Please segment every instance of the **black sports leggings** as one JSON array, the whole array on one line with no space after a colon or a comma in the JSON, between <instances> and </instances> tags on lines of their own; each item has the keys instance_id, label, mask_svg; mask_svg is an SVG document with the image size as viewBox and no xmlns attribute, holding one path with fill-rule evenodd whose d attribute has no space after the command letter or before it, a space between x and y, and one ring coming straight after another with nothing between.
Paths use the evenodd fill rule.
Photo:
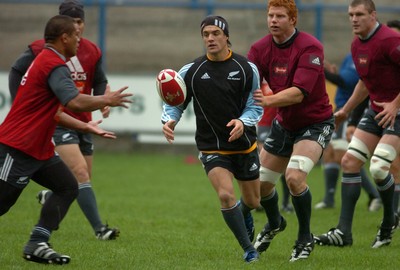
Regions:
<instances>
[{"instance_id":1,"label":"black sports leggings","mask_svg":"<svg viewBox=\"0 0 400 270\"><path fill-rule=\"evenodd\" d=\"M78 185L76 180L72 173L62 161L61 161L43 167L33 174L32 180L44 187L51 190L53 192L41 209L40 217L37 225L45 228L51 231L58 229L59 224L65 216L70 206L78 194ZM0 216L4 214L14 205L23 190L19 189L1 180L0 181Z\"/></svg>"}]
</instances>

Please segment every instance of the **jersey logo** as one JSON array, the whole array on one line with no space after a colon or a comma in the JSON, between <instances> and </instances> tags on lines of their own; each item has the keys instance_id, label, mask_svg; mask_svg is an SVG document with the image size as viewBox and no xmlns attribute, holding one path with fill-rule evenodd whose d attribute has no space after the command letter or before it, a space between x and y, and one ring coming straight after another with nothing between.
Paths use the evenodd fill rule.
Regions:
<instances>
[{"instance_id":1,"label":"jersey logo","mask_svg":"<svg viewBox=\"0 0 400 270\"><path fill-rule=\"evenodd\" d=\"M238 75L240 71L232 71L234 72L230 72L228 75L227 79L230 80L239 80L242 78L238 77L233 77L237 75Z\"/></svg>"},{"instance_id":2,"label":"jersey logo","mask_svg":"<svg viewBox=\"0 0 400 270\"><path fill-rule=\"evenodd\" d=\"M71 73L71 76L74 81L76 86L81 93L84 90L85 82L87 79L87 74L84 70L79 60L76 56L72 56L69 61L66 63Z\"/></svg>"},{"instance_id":3,"label":"jersey logo","mask_svg":"<svg viewBox=\"0 0 400 270\"><path fill-rule=\"evenodd\" d=\"M320 66L321 64L320 58L318 56L312 55L310 57L310 63L316 65Z\"/></svg>"},{"instance_id":4,"label":"jersey logo","mask_svg":"<svg viewBox=\"0 0 400 270\"><path fill-rule=\"evenodd\" d=\"M207 72L205 73L201 76L201 79L206 80L206 79L210 79L210 77Z\"/></svg>"},{"instance_id":5,"label":"jersey logo","mask_svg":"<svg viewBox=\"0 0 400 270\"><path fill-rule=\"evenodd\" d=\"M359 55L358 58L358 64L361 66L365 66L367 65L369 61L368 60L368 55Z\"/></svg>"},{"instance_id":6,"label":"jersey logo","mask_svg":"<svg viewBox=\"0 0 400 270\"><path fill-rule=\"evenodd\" d=\"M288 68L287 64L280 64L278 63L274 65L272 69L274 74L278 76L287 76L288 74Z\"/></svg>"}]
</instances>

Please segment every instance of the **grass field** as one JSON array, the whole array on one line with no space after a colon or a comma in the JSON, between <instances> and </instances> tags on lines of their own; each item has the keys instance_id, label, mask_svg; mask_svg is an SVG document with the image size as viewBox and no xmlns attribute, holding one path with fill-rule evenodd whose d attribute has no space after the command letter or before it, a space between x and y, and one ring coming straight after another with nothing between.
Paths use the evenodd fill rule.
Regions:
<instances>
[{"instance_id":1,"label":"grass field","mask_svg":"<svg viewBox=\"0 0 400 270\"><path fill-rule=\"evenodd\" d=\"M57 251L71 256L71 263L63 268L76 269L249 269L400 269L400 231L395 234L391 245L377 250L370 247L382 217L382 210L375 212L367 212L367 198L364 192L359 200L353 225L353 235L354 243L352 247L340 248L316 246L309 259L292 263L288 261L297 233L297 222L295 214L284 214L288 222L287 230L275 238L267 252L263 254L256 264L246 265L242 260L242 250L225 224L220 213L218 200L202 169L200 164L185 164L183 155L151 154L114 154L96 153L95 158L93 181L102 218L112 226L118 226L122 233L116 241L103 242L96 239L89 225L76 203L74 203L58 231L54 232L50 242ZM32 181L10 212L1 218L0 269L45 269L43 265L27 262L21 258L22 249L37 218L40 207L35 198L41 187ZM314 234L323 233L337 224L339 212L339 193L337 193L337 204L335 209L314 211L312 217L312 230ZM309 176L309 184L313 197L313 205L323 197L323 181L320 167L316 167ZM256 234L260 231L266 220L264 213L254 212Z\"/></svg>"}]
</instances>

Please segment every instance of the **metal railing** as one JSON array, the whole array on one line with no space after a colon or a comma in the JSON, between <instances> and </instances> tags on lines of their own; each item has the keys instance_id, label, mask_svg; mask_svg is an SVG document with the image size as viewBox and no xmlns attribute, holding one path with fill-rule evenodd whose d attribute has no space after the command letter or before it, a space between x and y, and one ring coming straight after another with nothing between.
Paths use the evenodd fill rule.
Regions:
<instances>
[{"instance_id":1,"label":"metal railing","mask_svg":"<svg viewBox=\"0 0 400 270\"><path fill-rule=\"evenodd\" d=\"M99 10L98 39L98 44L102 51L106 53L106 45L107 11L107 7L112 6L127 6L150 7L182 8L197 9L202 9L205 11L206 15L213 14L216 9L235 9L239 10L248 9L265 9L268 1L263 0L256 3L251 3L244 1L236 2L228 0L223 1L213 0L129 0L80 0L86 6L97 6ZM313 3L304 3L300 0L296 1L299 12L306 11L313 11L315 16L314 33L315 37L321 41L323 40L324 11L338 11L345 12L348 8L348 4L340 4L324 3L327 1L317 0ZM0 3L25 4L59 4L61 0L0 0ZM400 4L383 6L378 4L376 1L378 11L381 12L400 13ZM106 54L104 56L103 62L106 63Z\"/></svg>"}]
</instances>

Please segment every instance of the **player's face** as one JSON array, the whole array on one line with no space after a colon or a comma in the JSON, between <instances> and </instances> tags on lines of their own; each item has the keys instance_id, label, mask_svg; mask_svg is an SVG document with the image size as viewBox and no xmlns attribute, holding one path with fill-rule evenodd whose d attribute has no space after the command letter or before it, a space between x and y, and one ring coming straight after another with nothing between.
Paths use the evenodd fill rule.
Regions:
<instances>
[{"instance_id":1,"label":"player's face","mask_svg":"<svg viewBox=\"0 0 400 270\"><path fill-rule=\"evenodd\" d=\"M80 37L82 37L84 30L85 25L84 20L83 20L80 18L73 18L75 22L78 26L80 33Z\"/></svg>"},{"instance_id":2,"label":"player's face","mask_svg":"<svg viewBox=\"0 0 400 270\"><path fill-rule=\"evenodd\" d=\"M228 38L224 33L222 29L218 27L213 25L208 25L210 26L205 26L202 32L203 41L208 55L211 55L217 59L214 60L223 60L219 57L223 57L223 59L227 56L226 55L228 47Z\"/></svg>"},{"instance_id":3,"label":"player's face","mask_svg":"<svg viewBox=\"0 0 400 270\"><path fill-rule=\"evenodd\" d=\"M80 36L81 35L80 32L78 24L75 23L74 25L75 27L75 31L74 31L69 35L66 36L66 46L65 53L67 58L69 58L76 55L79 44Z\"/></svg>"},{"instance_id":4,"label":"player's face","mask_svg":"<svg viewBox=\"0 0 400 270\"><path fill-rule=\"evenodd\" d=\"M359 5L354 7L350 6L348 10L349 17L352 27L354 35L355 34L363 38L367 37L370 32L372 31L375 26L376 22L376 12L374 11L370 13L366 8L364 5Z\"/></svg>"},{"instance_id":5,"label":"player's face","mask_svg":"<svg viewBox=\"0 0 400 270\"><path fill-rule=\"evenodd\" d=\"M288 39L292 35L294 31L295 25L295 18L290 18L288 14L288 10L284 7L277 7L271 6L267 13L267 17L268 27L270 32L273 36L276 42L281 43Z\"/></svg>"}]
</instances>

